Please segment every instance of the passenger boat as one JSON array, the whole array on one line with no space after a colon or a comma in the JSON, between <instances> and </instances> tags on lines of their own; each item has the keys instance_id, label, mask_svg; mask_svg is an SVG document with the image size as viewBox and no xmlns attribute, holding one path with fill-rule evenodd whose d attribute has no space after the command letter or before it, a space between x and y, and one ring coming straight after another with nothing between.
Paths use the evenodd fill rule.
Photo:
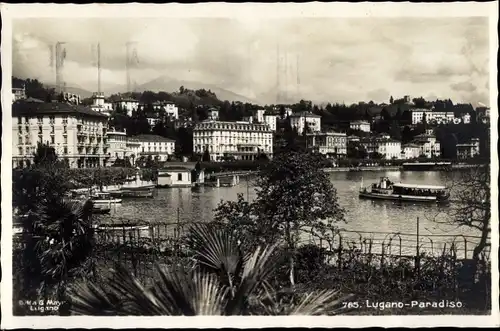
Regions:
<instances>
[{"instance_id":1,"label":"passenger boat","mask_svg":"<svg viewBox=\"0 0 500 331\"><path fill-rule=\"evenodd\" d=\"M111 206L112 203L121 203L123 199L117 199L112 197L110 193L100 192L99 192L90 196L90 200L93 202L94 206Z\"/></svg>"},{"instance_id":2,"label":"passenger boat","mask_svg":"<svg viewBox=\"0 0 500 331\"><path fill-rule=\"evenodd\" d=\"M449 201L449 192L445 186L423 185L415 184L393 183L386 177L382 177L379 183L374 183L370 186L361 189L359 193L359 198L378 200L389 200L401 202L445 203Z\"/></svg>"}]
</instances>

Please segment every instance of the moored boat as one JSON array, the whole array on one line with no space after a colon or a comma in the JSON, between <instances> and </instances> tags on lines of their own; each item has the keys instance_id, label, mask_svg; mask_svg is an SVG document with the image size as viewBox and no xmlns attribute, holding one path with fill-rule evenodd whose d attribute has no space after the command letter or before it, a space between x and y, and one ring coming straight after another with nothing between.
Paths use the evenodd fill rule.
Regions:
<instances>
[{"instance_id":1,"label":"moored boat","mask_svg":"<svg viewBox=\"0 0 500 331\"><path fill-rule=\"evenodd\" d=\"M119 198L152 198L153 196L153 189L137 190L122 189L122 190L117 191L109 192L112 197Z\"/></svg>"},{"instance_id":2,"label":"moored boat","mask_svg":"<svg viewBox=\"0 0 500 331\"><path fill-rule=\"evenodd\" d=\"M121 203L122 199L117 198L113 198L110 193L100 192L90 195L90 199L94 205L95 206L111 206L111 204L116 203Z\"/></svg>"},{"instance_id":3,"label":"moored boat","mask_svg":"<svg viewBox=\"0 0 500 331\"><path fill-rule=\"evenodd\" d=\"M92 213L95 214L106 214L110 213L111 209L109 206L94 206L92 210Z\"/></svg>"},{"instance_id":4,"label":"moored boat","mask_svg":"<svg viewBox=\"0 0 500 331\"><path fill-rule=\"evenodd\" d=\"M416 184L394 183L384 176L379 183L374 183L370 186L361 189L359 193L359 198L378 200L389 200L401 202L444 203L449 202L449 192L445 186L425 185Z\"/></svg>"}]
</instances>

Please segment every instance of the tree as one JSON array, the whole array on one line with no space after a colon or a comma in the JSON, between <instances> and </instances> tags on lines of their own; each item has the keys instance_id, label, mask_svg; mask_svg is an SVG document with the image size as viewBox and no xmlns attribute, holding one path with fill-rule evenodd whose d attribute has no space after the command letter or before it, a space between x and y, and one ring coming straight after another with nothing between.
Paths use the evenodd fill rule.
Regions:
<instances>
[{"instance_id":1,"label":"tree","mask_svg":"<svg viewBox=\"0 0 500 331\"><path fill-rule=\"evenodd\" d=\"M411 128L409 126L405 126L401 135L401 140L403 144L405 144L413 140L413 136Z\"/></svg>"},{"instance_id":2,"label":"tree","mask_svg":"<svg viewBox=\"0 0 500 331\"><path fill-rule=\"evenodd\" d=\"M475 167L451 176L450 193L458 203L448 212L452 220L440 221L437 217L435 222L446 222L480 232L480 239L473 251L473 258L476 267L480 259L480 255L484 252L490 238L491 230L491 206L490 165L482 165L484 166Z\"/></svg>"},{"instance_id":3,"label":"tree","mask_svg":"<svg viewBox=\"0 0 500 331\"><path fill-rule=\"evenodd\" d=\"M47 144L38 143L36 152L32 155L35 157L33 161L35 165L43 166L44 165L56 165L58 162L58 158L56 154L55 148L50 146Z\"/></svg>"},{"instance_id":4,"label":"tree","mask_svg":"<svg viewBox=\"0 0 500 331\"><path fill-rule=\"evenodd\" d=\"M339 206L336 191L329 179L328 175L317 166L323 162L319 155L292 151L278 154L269 162L262 167L257 180L257 196L253 203L243 206L241 199L237 204L229 202L221 204L216 210L216 220L223 222L234 223L238 224L240 219L254 227L254 233L259 233L258 237L249 237L244 241L257 242L264 240L268 242L273 242L279 239L285 241L289 257L290 282L293 288L295 284L294 267L294 257L301 235L308 233L326 240L332 240L335 229L334 224L344 221L344 210Z\"/></svg>"},{"instance_id":5,"label":"tree","mask_svg":"<svg viewBox=\"0 0 500 331\"><path fill-rule=\"evenodd\" d=\"M394 102L393 96L391 94L390 98L389 102L390 100L390 104L393 104Z\"/></svg>"},{"instance_id":6,"label":"tree","mask_svg":"<svg viewBox=\"0 0 500 331\"><path fill-rule=\"evenodd\" d=\"M298 314L303 315L334 314L339 312L341 302L349 297L338 298L338 293L330 290L308 293L296 303L289 299L285 301L281 299L279 293L270 286L267 280L276 268L275 245L259 247L251 251L245 251L238 243L239 238L235 233L223 228L205 224L192 227L188 237L188 244L195 252L193 268L188 269L181 267L162 268L156 265L159 277L155 280L152 288L146 288L125 268L120 265L114 273L115 278L107 280L105 284L90 282L82 282L70 288L71 298L71 309L75 314L94 315L217 315L279 315Z\"/></svg>"},{"instance_id":7,"label":"tree","mask_svg":"<svg viewBox=\"0 0 500 331\"><path fill-rule=\"evenodd\" d=\"M210 154L208 150L209 149L205 149L205 150L202 157L202 161L205 162L210 162L211 158L210 159Z\"/></svg>"},{"instance_id":8,"label":"tree","mask_svg":"<svg viewBox=\"0 0 500 331\"><path fill-rule=\"evenodd\" d=\"M390 129L390 134L391 138L392 138L399 141L402 139L401 131L399 125L397 121L392 121Z\"/></svg>"}]
</instances>

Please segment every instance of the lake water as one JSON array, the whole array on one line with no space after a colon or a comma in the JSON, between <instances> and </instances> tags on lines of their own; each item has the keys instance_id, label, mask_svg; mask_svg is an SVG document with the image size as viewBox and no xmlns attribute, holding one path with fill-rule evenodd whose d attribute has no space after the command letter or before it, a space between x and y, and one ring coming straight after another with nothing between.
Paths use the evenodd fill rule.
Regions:
<instances>
[{"instance_id":1,"label":"lake water","mask_svg":"<svg viewBox=\"0 0 500 331\"><path fill-rule=\"evenodd\" d=\"M393 182L399 182L434 185L444 185L448 184L450 174L441 172L378 171L376 172L337 172L329 173L329 178L337 190L340 206L346 210L346 223L338 226L349 231L357 231L380 241L387 237L383 233L394 232L417 234L417 217L419 221L419 234L428 245L437 247L436 243L440 241L438 235L479 235L468 229L461 229L451 225L443 224L437 224L434 220L447 221L446 210L451 207L407 203L401 204L388 201L382 201L360 200L357 195L362 181L365 187L383 176L389 177ZM214 215L213 211L222 200L236 200L238 192L251 199L255 198L255 190L251 179L247 182L245 178L241 178L238 186L214 188L208 187L202 188L198 191L193 191L189 188L157 189L155 199L133 200L125 200L112 211L112 216L116 217L161 223L167 223L201 221L211 221ZM359 237L359 233L349 232L352 238Z\"/></svg>"}]
</instances>

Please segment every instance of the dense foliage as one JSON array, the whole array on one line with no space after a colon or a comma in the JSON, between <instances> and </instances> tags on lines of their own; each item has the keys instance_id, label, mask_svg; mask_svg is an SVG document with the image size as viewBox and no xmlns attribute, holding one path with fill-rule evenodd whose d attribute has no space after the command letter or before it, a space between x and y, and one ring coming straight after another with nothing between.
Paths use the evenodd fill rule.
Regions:
<instances>
[{"instance_id":1,"label":"dense foliage","mask_svg":"<svg viewBox=\"0 0 500 331\"><path fill-rule=\"evenodd\" d=\"M272 243L279 241L284 241L290 255L290 281L293 286L295 282L293 257L303 234L308 233L326 239L333 238L335 231L335 224L344 221L344 210L339 206L336 191L329 180L328 175L317 166L321 161L318 155L298 152L290 152L277 155L273 160L262 166L257 181L257 198L252 202L244 201L241 194L236 202L230 201L221 203L216 210L216 221L226 224L229 228L242 233L243 244L253 247L264 242Z\"/></svg>"},{"instance_id":2,"label":"dense foliage","mask_svg":"<svg viewBox=\"0 0 500 331\"><path fill-rule=\"evenodd\" d=\"M307 293L291 299L283 300L283 296L269 284L268 279L275 269L276 264L275 245L264 246L248 251L238 244L238 236L227 229L217 229L205 224L192 227L189 236L189 243L195 254L192 267L157 267L158 275L151 288L146 288L126 269L120 266L113 273L115 277L104 282L94 283L81 283L71 287L71 308L74 313L90 315L267 315L330 315L338 313L342 300L336 291L328 290Z\"/></svg>"}]
</instances>

